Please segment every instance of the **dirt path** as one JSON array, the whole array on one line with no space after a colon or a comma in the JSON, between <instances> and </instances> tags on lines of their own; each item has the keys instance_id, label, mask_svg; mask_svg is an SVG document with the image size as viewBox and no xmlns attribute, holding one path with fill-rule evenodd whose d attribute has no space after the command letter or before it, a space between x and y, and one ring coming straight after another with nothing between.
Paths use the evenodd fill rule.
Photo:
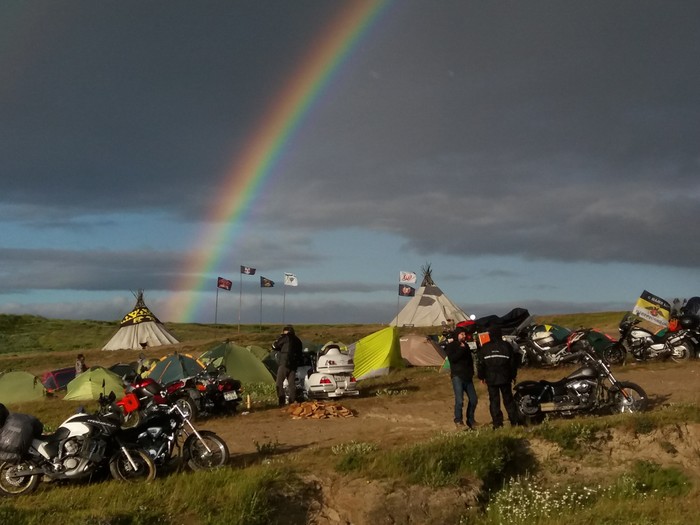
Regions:
<instances>
[{"instance_id":1,"label":"dirt path","mask_svg":"<svg viewBox=\"0 0 700 525\"><path fill-rule=\"evenodd\" d=\"M360 385L362 395L357 398L342 399L337 402L353 411L356 417L321 419L293 419L286 410L275 408L255 410L229 418L215 418L199 422L201 427L216 431L227 441L233 456L248 457L262 448L273 448L278 452L292 452L297 454L352 441L373 443L382 446L406 444L425 439L442 430L453 431L452 415L453 397L449 377L434 370L412 370L391 375L382 385L366 388ZM691 361L682 364L670 363L651 363L615 368L617 378L635 382L644 388L650 398L652 409L671 403L700 403L700 361ZM561 379L573 368L551 370L523 369L517 380L534 379ZM479 400L476 416L478 426L490 427L486 386L476 383Z\"/></svg>"}]
</instances>

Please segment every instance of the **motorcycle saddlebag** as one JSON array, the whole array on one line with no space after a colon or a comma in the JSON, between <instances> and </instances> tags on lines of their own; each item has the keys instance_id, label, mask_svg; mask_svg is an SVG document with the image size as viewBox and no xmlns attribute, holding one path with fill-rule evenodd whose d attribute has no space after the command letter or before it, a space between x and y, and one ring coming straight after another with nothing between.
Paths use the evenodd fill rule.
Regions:
<instances>
[{"instance_id":1,"label":"motorcycle saddlebag","mask_svg":"<svg viewBox=\"0 0 700 525\"><path fill-rule=\"evenodd\" d=\"M43 424L35 417L27 414L11 413L7 417L4 425L0 430L0 461L6 461L15 462L19 461L28 450L34 438L40 437L43 431Z\"/></svg>"}]
</instances>

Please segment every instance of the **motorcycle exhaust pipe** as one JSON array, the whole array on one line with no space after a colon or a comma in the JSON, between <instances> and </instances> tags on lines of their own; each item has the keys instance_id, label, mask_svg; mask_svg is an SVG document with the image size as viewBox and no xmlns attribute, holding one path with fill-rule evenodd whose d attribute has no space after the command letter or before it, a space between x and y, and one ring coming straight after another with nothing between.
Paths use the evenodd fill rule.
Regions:
<instances>
[{"instance_id":1,"label":"motorcycle exhaust pipe","mask_svg":"<svg viewBox=\"0 0 700 525\"><path fill-rule=\"evenodd\" d=\"M540 410L543 412L548 412L555 411L556 407L554 402L542 402L544 403L540 403Z\"/></svg>"}]
</instances>

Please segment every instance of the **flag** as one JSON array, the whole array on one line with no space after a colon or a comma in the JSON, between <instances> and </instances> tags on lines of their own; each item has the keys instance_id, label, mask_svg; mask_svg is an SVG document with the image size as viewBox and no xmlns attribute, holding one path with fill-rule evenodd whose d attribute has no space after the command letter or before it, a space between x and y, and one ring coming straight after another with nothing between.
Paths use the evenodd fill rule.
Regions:
<instances>
[{"instance_id":1,"label":"flag","mask_svg":"<svg viewBox=\"0 0 700 525\"><path fill-rule=\"evenodd\" d=\"M230 291L232 287L232 281L226 279L222 277L218 277L217 282L217 287L223 289L228 290Z\"/></svg>"},{"instance_id":2,"label":"flag","mask_svg":"<svg viewBox=\"0 0 700 525\"><path fill-rule=\"evenodd\" d=\"M412 272L400 271L400 273L399 282L404 283L416 283L417 277L416 273Z\"/></svg>"},{"instance_id":3,"label":"flag","mask_svg":"<svg viewBox=\"0 0 700 525\"><path fill-rule=\"evenodd\" d=\"M670 315L670 305L667 301L644 290L634 307L632 313L645 320L664 327L668 326Z\"/></svg>"},{"instance_id":4,"label":"flag","mask_svg":"<svg viewBox=\"0 0 700 525\"><path fill-rule=\"evenodd\" d=\"M405 284L400 284L398 289L399 291L399 296L406 296L411 297L415 296L415 292L416 292L415 288Z\"/></svg>"},{"instance_id":5,"label":"flag","mask_svg":"<svg viewBox=\"0 0 700 525\"><path fill-rule=\"evenodd\" d=\"M290 273L284 273L284 285L289 286L298 286L298 283L297 278L294 274Z\"/></svg>"},{"instance_id":6,"label":"flag","mask_svg":"<svg viewBox=\"0 0 700 525\"><path fill-rule=\"evenodd\" d=\"M273 287L275 282L262 276L260 278L260 285L262 288Z\"/></svg>"},{"instance_id":7,"label":"flag","mask_svg":"<svg viewBox=\"0 0 700 525\"><path fill-rule=\"evenodd\" d=\"M256 271L256 269L251 267L244 266L240 266L240 273L242 274L251 275L255 275Z\"/></svg>"}]
</instances>

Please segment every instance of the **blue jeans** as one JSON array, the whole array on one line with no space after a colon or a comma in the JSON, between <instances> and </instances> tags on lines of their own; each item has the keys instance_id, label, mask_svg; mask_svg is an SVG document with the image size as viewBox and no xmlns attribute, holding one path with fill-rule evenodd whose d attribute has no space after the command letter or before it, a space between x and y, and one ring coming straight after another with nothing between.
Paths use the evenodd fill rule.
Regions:
<instances>
[{"instance_id":1,"label":"blue jeans","mask_svg":"<svg viewBox=\"0 0 700 525\"><path fill-rule=\"evenodd\" d=\"M466 393L468 399L468 403L466 413L466 424L472 428L475 424L475 412L478 400L477 394L472 379L464 380L458 377L451 377L455 399L454 406L454 423L463 423L463 404L464 394Z\"/></svg>"}]
</instances>

